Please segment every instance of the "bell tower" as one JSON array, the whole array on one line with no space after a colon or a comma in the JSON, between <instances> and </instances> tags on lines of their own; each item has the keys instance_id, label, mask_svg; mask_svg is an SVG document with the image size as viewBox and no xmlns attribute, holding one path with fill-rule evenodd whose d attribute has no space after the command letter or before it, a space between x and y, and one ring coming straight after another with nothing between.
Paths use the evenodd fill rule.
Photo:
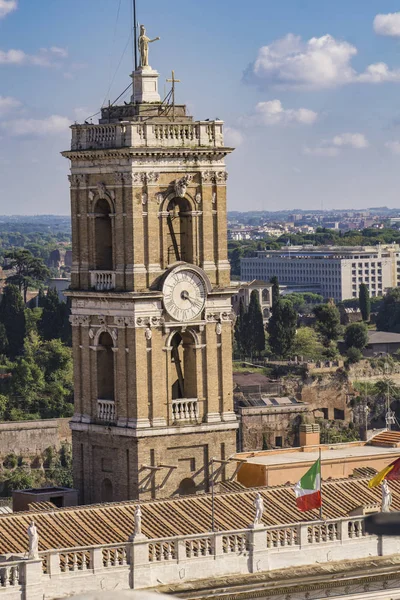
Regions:
<instances>
[{"instance_id":1,"label":"bell tower","mask_svg":"<svg viewBox=\"0 0 400 600\"><path fill-rule=\"evenodd\" d=\"M156 498L209 490L212 457L218 461L221 479L232 471L228 458L235 452L237 423L233 408L232 379L232 320L229 264L227 258L226 188L227 176L224 159L233 150L224 146L222 120L194 121L183 105L175 104L175 75L170 103L159 101L157 72L148 65L148 45L151 41L142 30L139 42L141 65L132 75L134 91L130 103L103 108L98 124L73 125L71 149L62 154L70 160L73 259L71 289L74 371L75 413L71 421L74 463L74 485L80 490L82 503Z\"/></svg>"}]
</instances>

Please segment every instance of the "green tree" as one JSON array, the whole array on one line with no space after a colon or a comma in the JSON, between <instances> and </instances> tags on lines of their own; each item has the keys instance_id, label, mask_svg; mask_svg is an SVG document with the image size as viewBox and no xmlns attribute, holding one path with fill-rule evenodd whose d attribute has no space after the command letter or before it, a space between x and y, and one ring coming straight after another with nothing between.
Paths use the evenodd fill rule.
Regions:
<instances>
[{"instance_id":1,"label":"green tree","mask_svg":"<svg viewBox=\"0 0 400 600\"><path fill-rule=\"evenodd\" d=\"M347 364L354 364L360 361L363 357L362 353L360 349L355 347L349 347L346 353L347 359Z\"/></svg>"},{"instance_id":2,"label":"green tree","mask_svg":"<svg viewBox=\"0 0 400 600\"><path fill-rule=\"evenodd\" d=\"M280 299L275 305L273 312L268 324L269 344L274 355L281 357L287 357L292 350L296 333L297 315L290 301Z\"/></svg>"},{"instance_id":3,"label":"green tree","mask_svg":"<svg viewBox=\"0 0 400 600\"><path fill-rule=\"evenodd\" d=\"M22 298L17 287L13 285L7 285L4 290L0 307L0 323L4 324L7 342L7 348L6 355L13 359L22 351L26 332L26 327L24 305ZM3 342L5 341L5 337L3 337Z\"/></svg>"},{"instance_id":4,"label":"green tree","mask_svg":"<svg viewBox=\"0 0 400 600\"><path fill-rule=\"evenodd\" d=\"M318 338L316 331L310 327L302 327L297 330L292 349L292 353L297 356L302 357L305 359L314 360L320 359L323 355L324 348Z\"/></svg>"},{"instance_id":5,"label":"green tree","mask_svg":"<svg viewBox=\"0 0 400 600\"><path fill-rule=\"evenodd\" d=\"M247 317L247 329L243 332L247 339L248 340L247 345L250 350L250 355L259 354L265 349L265 333L262 313L259 300L259 295L258 291L254 290L251 293Z\"/></svg>"},{"instance_id":6,"label":"green tree","mask_svg":"<svg viewBox=\"0 0 400 600\"><path fill-rule=\"evenodd\" d=\"M370 318L371 306L369 291L368 287L365 283L361 283L359 290L359 305L363 321L368 322Z\"/></svg>"},{"instance_id":7,"label":"green tree","mask_svg":"<svg viewBox=\"0 0 400 600\"><path fill-rule=\"evenodd\" d=\"M42 301L43 311L38 325L40 334L43 339L46 340L61 338L62 318L57 290L53 287L49 287L46 295Z\"/></svg>"},{"instance_id":8,"label":"green tree","mask_svg":"<svg viewBox=\"0 0 400 600\"><path fill-rule=\"evenodd\" d=\"M363 323L354 323L347 326L344 338L347 348L353 347L363 351L368 342L368 331L367 326Z\"/></svg>"},{"instance_id":9,"label":"green tree","mask_svg":"<svg viewBox=\"0 0 400 600\"><path fill-rule=\"evenodd\" d=\"M245 321L245 311L243 301L244 300L240 299L239 308L239 312L236 319L234 331L234 338L236 343L236 347L239 354L241 356L245 354L245 349L243 343L243 332Z\"/></svg>"},{"instance_id":10,"label":"green tree","mask_svg":"<svg viewBox=\"0 0 400 600\"><path fill-rule=\"evenodd\" d=\"M15 249L4 254L7 261L6 265L3 269L13 269L13 274L8 277L6 282L17 286L20 293L23 293L24 300L25 304L27 300L27 291L29 287L33 287L46 280L49 275L49 271L41 259L32 255L30 251L22 248L23 249Z\"/></svg>"},{"instance_id":11,"label":"green tree","mask_svg":"<svg viewBox=\"0 0 400 600\"><path fill-rule=\"evenodd\" d=\"M400 331L400 288L394 288L389 291L384 298L381 304L377 315L376 322L377 330L394 332L399 333Z\"/></svg>"},{"instance_id":12,"label":"green tree","mask_svg":"<svg viewBox=\"0 0 400 600\"><path fill-rule=\"evenodd\" d=\"M322 337L324 345L328 346L331 341L336 341L339 337L341 333L340 314L336 306L330 303L317 305L313 310L316 320L316 329Z\"/></svg>"},{"instance_id":13,"label":"green tree","mask_svg":"<svg viewBox=\"0 0 400 600\"><path fill-rule=\"evenodd\" d=\"M20 419L21 410L26 417L34 415L38 418L68 417L73 413L72 356L72 351L59 340L42 341L37 334L32 333L25 339L24 355L18 358L13 366L9 394L9 415L11 419Z\"/></svg>"},{"instance_id":14,"label":"green tree","mask_svg":"<svg viewBox=\"0 0 400 600\"><path fill-rule=\"evenodd\" d=\"M0 355L3 355L7 353L8 345L8 341L6 328L4 324L0 322Z\"/></svg>"},{"instance_id":15,"label":"green tree","mask_svg":"<svg viewBox=\"0 0 400 600\"><path fill-rule=\"evenodd\" d=\"M272 285L272 297L271 295L272 301L272 311L273 309L275 304L277 304L280 298L280 296L279 281L277 276L273 276L270 278L270 282Z\"/></svg>"}]
</instances>

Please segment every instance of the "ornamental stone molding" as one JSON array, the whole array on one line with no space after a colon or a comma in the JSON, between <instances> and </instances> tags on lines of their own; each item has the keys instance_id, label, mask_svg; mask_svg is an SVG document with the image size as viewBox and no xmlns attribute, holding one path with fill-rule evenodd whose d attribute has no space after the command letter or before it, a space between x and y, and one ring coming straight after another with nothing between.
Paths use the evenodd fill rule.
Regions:
<instances>
[{"instance_id":1,"label":"ornamental stone molding","mask_svg":"<svg viewBox=\"0 0 400 600\"><path fill-rule=\"evenodd\" d=\"M232 313L229 313L225 311L221 312L208 312L205 317L208 322L217 322L221 325L221 321L232 321L233 319ZM222 333L222 328L221 331Z\"/></svg>"},{"instance_id":2,"label":"ornamental stone molding","mask_svg":"<svg viewBox=\"0 0 400 600\"><path fill-rule=\"evenodd\" d=\"M163 193L159 192L157 194L156 192L155 198L157 202L159 205L163 202L164 198L164 197Z\"/></svg>"},{"instance_id":3,"label":"ornamental stone molding","mask_svg":"<svg viewBox=\"0 0 400 600\"><path fill-rule=\"evenodd\" d=\"M145 336L146 340L150 341L152 338L152 331L150 327L151 326L147 326L145 330Z\"/></svg>"},{"instance_id":4,"label":"ornamental stone molding","mask_svg":"<svg viewBox=\"0 0 400 600\"><path fill-rule=\"evenodd\" d=\"M90 318L89 316L77 315L71 315L69 319L72 326L89 326L90 324Z\"/></svg>"},{"instance_id":5,"label":"ornamental stone molding","mask_svg":"<svg viewBox=\"0 0 400 600\"><path fill-rule=\"evenodd\" d=\"M122 172L114 172L113 176L114 180L114 182L118 185L123 185L125 181L125 174Z\"/></svg>"},{"instance_id":6,"label":"ornamental stone molding","mask_svg":"<svg viewBox=\"0 0 400 600\"><path fill-rule=\"evenodd\" d=\"M141 199L142 205L146 205L148 201L148 197L147 193L143 193L141 197Z\"/></svg>"},{"instance_id":7,"label":"ornamental stone molding","mask_svg":"<svg viewBox=\"0 0 400 600\"><path fill-rule=\"evenodd\" d=\"M212 197L212 203L215 204L217 199L217 195L216 192L213 192Z\"/></svg>"},{"instance_id":8,"label":"ornamental stone molding","mask_svg":"<svg viewBox=\"0 0 400 600\"><path fill-rule=\"evenodd\" d=\"M200 204L202 200L202 196L201 193L197 193L195 196L195 200L197 204Z\"/></svg>"},{"instance_id":9,"label":"ornamental stone molding","mask_svg":"<svg viewBox=\"0 0 400 600\"><path fill-rule=\"evenodd\" d=\"M220 322L218 322L216 326L216 333L219 337L222 333L222 326Z\"/></svg>"},{"instance_id":10,"label":"ornamental stone molding","mask_svg":"<svg viewBox=\"0 0 400 600\"><path fill-rule=\"evenodd\" d=\"M155 185L157 184L159 180L160 174L159 172L148 172L145 174L145 178L147 185Z\"/></svg>"},{"instance_id":11,"label":"ornamental stone molding","mask_svg":"<svg viewBox=\"0 0 400 600\"><path fill-rule=\"evenodd\" d=\"M187 174L174 182L174 189L175 193L178 197L183 198L186 194L187 188L189 184L192 180L193 179L193 175L189 174Z\"/></svg>"},{"instance_id":12,"label":"ornamental stone molding","mask_svg":"<svg viewBox=\"0 0 400 600\"><path fill-rule=\"evenodd\" d=\"M136 318L136 326L139 327L147 327L145 328L153 327L157 327L163 324L164 323L164 319L163 317L149 316L143 316L145 317L140 317Z\"/></svg>"},{"instance_id":13,"label":"ornamental stone molding","mask_svg":"<svg viewBox=\"0 0 400 600\"><path fill-rule=\"evenodd\" d=\"M216 185L221 184L226 184L227 179L229 174L225 171L205 171L201 173L202 184L214 184Z\"/></svg>"},{"instance_id":14,"label":"ornamental stone molding","mask_svg":"<svg viewBox=\"0 0 400 600\"><path fill-rule=\"evenodd\" d=\"M88 175L86 174L71 174L67 176L70 182L72 188L73 187L84 187L87 185L88 181Z\"/></svg>"}]
</instances>

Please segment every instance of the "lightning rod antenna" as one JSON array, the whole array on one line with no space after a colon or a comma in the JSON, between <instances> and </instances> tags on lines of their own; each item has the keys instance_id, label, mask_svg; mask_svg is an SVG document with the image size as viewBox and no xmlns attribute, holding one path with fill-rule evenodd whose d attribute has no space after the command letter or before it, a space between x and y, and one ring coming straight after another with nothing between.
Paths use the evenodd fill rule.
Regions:
<instances>
[{"instance_id":1,"label":"lightning rod antenna","mask_svg":"<svg viewBox=\"0 0 400 600\"><path fill-rule=\"evenodd\" d=\"M134 63L135 71L136 71L138 67L137 54L138 47L137 42L137 30L136 9L136 0L133 0L133 15L134 43L134 59L135 65Z\"/></svg>"}]
</instances>

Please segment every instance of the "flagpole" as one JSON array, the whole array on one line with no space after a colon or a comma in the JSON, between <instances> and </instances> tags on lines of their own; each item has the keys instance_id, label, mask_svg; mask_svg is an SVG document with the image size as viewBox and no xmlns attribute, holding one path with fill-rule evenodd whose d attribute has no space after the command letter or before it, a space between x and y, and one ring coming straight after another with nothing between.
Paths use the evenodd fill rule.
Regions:
<instances>
[{"instance_id":1,"label":"flagpole","mask_svg":"<svg viewBox=\"0 0 400 600\"><path fill-rule=\"evenodd\" d=\"M322 477L321 473L322 469L321 454L321 447L319 447L319 457L320 475L320 488L321 500L321 504L319 510L319 517L321 521L323 519L322 512Z\"/></svg>"}]
</instances>

